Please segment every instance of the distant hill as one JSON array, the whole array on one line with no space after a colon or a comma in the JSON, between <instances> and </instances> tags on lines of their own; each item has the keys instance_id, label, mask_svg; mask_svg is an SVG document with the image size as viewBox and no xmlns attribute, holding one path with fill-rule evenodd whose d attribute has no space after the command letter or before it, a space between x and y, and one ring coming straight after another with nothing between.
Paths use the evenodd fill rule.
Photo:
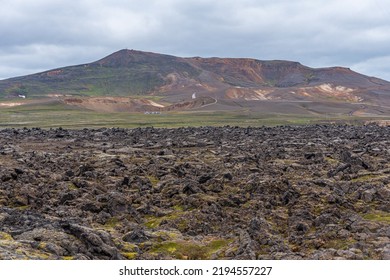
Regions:
<instances>
[{"instance_id":1,"label":"distant hill","mask_svg":"<svg viewBox=\"0 0 390 280\"><path fill-rule=\"evenodd\" d=\"M207 107L222 110L239 106L253 106L256 102L265 101L347 103L358 103L375 106L390 106L390 82L373 77L362 75L344 67L311 68L296 62L278 60L267 61L245 58L184 58L167 55L131 50L121 50L93 63L60 68L22 77L18 77L0 81L0 98L13 98L24 97L28 99L51 98L58 98L69 104L100 110L116 110L115 102L120 102L120 111L133 110L185 110ZM159 102L141 101L142 108L136 105L140 103L123 101L123 97L137 98L158 97ZM103 106L95 106L96 101Z\"/></svg>"}]
</instances>

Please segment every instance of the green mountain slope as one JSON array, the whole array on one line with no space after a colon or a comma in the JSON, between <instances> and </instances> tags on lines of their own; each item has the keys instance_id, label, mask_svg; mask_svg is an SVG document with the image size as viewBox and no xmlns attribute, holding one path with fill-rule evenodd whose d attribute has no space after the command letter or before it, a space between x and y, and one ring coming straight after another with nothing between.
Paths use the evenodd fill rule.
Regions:
<instances>
[{"instance_id":1,"label":"green mountain slope","mask_svg":"<svg viewBox=\"0 0 390 280\"><path fill-rule=\"evenodd\" d=\"M166 83L166 76L170 73L177 72L188 77L193 77L198 75L199 71L191 65L172 56L154 54L135 51L122 50L94 63L73 66L56 69L36 74L0 81L0 96L6 97L9 96L26 95L30 97L38 97L47 96L47 94L63 94L96 96L118 96L141 95L146 94L162 86Z\"/></svg>"},{"instance_id":2,"label":"green mountain slope","mask_svg":"<svg viewBox=\"0 0 390 280\"><path fill-rule=\"evenodd\" d=\"M91 63L55 69L36 74L0 81L0 98L13 98L24 95L28 98L37 98L59 96L83 96L87 97L112 96L126 97L152 95L163 96L167 102L173 103L180 102L189 98L195 93L199 96L212 98L220 100L286 100L337 101L358 102L365 101L377 104L390 104L390 83L380 79L363 75L342 67L320 68L316 69L305 66L297 62L283 61L262 61L253 59L221 58L183 58L167 55L131 50L120 50L98 61Z\"/></svg>"}]
</instances>

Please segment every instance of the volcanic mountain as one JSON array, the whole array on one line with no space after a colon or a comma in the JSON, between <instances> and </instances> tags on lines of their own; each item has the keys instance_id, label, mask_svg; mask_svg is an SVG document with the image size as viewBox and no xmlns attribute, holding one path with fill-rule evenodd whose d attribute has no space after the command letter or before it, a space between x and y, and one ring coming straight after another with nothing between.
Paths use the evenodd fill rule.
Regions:
<instances>
[{"instance_id":1,"label":"volcanic mountain","mask_svg":"<svg viewBox=\"0 0 390 280\"><path fill-rule=\"evenodd\" d=\"M276 60L267 61L245 58L203 58L199 57L185 58L126 49L114 53L96 62L51 70L36 74L0 81L0 98L25 98L30 99L55 98L69 104L94 110L111 111L131 111L206 110L230 110L240 108L249 108L249 110L293 110L308 110L312 113L322 113L346 107L344 111L352 114L356 112L378 115L390 113L390 82L373 77L362 75L344 67L311 68L296 62Z\"/></svg>"}]
</instances>

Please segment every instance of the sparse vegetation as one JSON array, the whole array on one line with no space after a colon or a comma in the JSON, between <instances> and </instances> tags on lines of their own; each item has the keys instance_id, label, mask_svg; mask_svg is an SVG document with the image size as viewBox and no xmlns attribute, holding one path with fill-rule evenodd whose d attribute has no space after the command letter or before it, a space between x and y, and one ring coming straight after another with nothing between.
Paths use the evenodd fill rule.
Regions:
<instances>
[{"instance_id":1,"label":"sparse vegetation","mask_svg":"<svg viewBox=\"0 0 390 280\"><path fill-rule=\"evenodd\" d=\"M364 219L372 221L381 222L385 223L390 224L390 213L380 211L376 211L374 212L368 213L364 215L363 216Z\"/></svg>"},{"instance_id":2,"label":"sparse vegetation","mask_svg":"<svg viewBox=\"0 0 390 280\"><path fill-rule=\"evenodd\" d=\"M215 240L205 244L199 244L182 241L180 242L165 242L154 246L151 252L155 254L160 254L172 257L176 259L187 259L194 260L205 259L209 259L213 253L214 253L227 245L230 242L227 240Z\"/></svg>"}]
</instances>

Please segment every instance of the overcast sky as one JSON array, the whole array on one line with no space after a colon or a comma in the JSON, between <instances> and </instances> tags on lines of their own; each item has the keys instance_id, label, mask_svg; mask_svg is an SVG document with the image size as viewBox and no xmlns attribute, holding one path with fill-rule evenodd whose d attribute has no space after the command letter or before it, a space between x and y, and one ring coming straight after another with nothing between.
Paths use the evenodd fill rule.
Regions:
<instances>
[{"instance_id":1,"label":"overcast sky","mask_svg":"<svg viewBox=\"0 0 390 280\"><path fill-rule=\"evenodd\" d=\"M113 52L124 48L156 52L179 56L226 57L248 57L262 60L281 59L296 61L312 67L344 66L367 75L390 80L390 0L220 0L81 0L77 1L63 0L0 0L0 79L28 74L64 66L79 64L95 61Z\"/></svg>"}]
</instances>

